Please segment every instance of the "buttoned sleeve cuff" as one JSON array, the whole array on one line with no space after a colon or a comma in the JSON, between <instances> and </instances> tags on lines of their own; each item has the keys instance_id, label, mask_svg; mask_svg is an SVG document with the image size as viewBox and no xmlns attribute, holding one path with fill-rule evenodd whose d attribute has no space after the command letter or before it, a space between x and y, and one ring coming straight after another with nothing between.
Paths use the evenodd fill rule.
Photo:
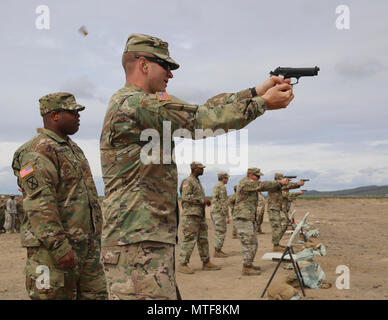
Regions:
<instances>
[{"instance_id":1,"label":"buttoned sleeve cuff","mask_svg":"<svg viewBox=\"0 0 388 320\"><path fill-rule=\"evenodd\" d=\"M69 242L68 239L65 239L59 247L55 249L50 251L50 253L52 256L57 262L63 257L70 251L72 250L72 247Z\"/></svg>"}]
</instances>

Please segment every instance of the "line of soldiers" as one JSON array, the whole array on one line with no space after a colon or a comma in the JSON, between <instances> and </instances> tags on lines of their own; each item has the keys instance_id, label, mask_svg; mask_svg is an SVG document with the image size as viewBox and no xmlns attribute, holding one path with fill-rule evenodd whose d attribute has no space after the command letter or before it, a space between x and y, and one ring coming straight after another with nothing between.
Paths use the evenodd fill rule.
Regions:
<instances>
[{"instance_id":1,"label":"line of soldiers","mask_svg":"<svg viewBox=\"0 0 388 320\"><path fill-rule=\"evenodd\" d=\"M233 235L241 241L243 262L242 275L260 275L260 267L253 265L258 246L257 233L262 233L261 226L263 219L265 207L264 198L261 191L268 191L268 213L272 231L273 251L277 252L285 250L279 243L288 225L289 220L288 213L292 201L303 192L289 194L289 190L299 188L304 185L303 179L296 183L290 183L289 178L285 177L280 173L276 173L274 181L259 181L263 173L257 168L249 168L246 176L234 187L235 193L228 198L226 188L229 177L228 173L218 173L218 183L213 187L212 201L206 199L203 188L198 177L203 174L205 166L197 161L190 164L191 170L190 176L182 181L180 188L182 207L182 227L183 239L180 249L179 263L177 269L180 273L193 274L194 272L188 265L192 252L197 242L200 257L203 263L203 270L220 270L220 267L210 262L208 238L208 228L205 217L205 207L211 205L210 215L214 225L215 245L214 258L225 258L229 256L222 249L226 235L227 225L230 220L228 205L231 209L231 214L233 218Z\"/></svg>"},{"instance_id":2,"label":"line of soldiers","mask_svg":"<svg viewBox=\"0 0 388 320\"><path fill-rule=\"evenodd\" d=\"M114 93L109 101L100 136L100 156L105 196L100 208L97 192L88 162L82 150L70 137L78 131L80 124L80 112L86 108L77 103L73 94L66 92L58 92L45 95L38 100L44 127L38 129L37 135L17 149L11 165L18 184L23 193L23 207L26 215L21 228L21 243L28 250L25 271L27 292L32 299L131 299L181 299L175 275L175 249L179 219L177 195L178 180L177 167L173 160L164 162L165 158L174 159L174 142L173 135L157 147L164 161L143 161L146 143L142 133L153 131L164 137L166 123L171 125L172 132L184 132L194 139L196 130L224 131L243 128L266 112L287 107L294 97L290 80L272 76L260 85L231 93L223 93L208 99L204 105L191 104L165 92L168 82L179 65L170 55L167 42L152 36L141 34L130 34L123 50L122 63L125 74L125 85ZM46 266L50 271L49 287L41 283L40 266ZM187 241L179 259L184 264L193 244ZM205 253L203 257L203 269L214 270L219 268L212 264ZM195 230L203 230L202 219L191 218L186 221L195 221ZM244 191L238 188L236 204ZM202 206L211 204L201 199L198 205ZM186 192L187 186L182 184L182 193Z\"/></svg>"},{"instance_id":3,"label":"line of soldiers","mask_svg":"<svg viewBox=\"0 0 388 320\"><path fill-rule=\"evenodd\" d=\"M20 229L24 215L23 204L23 197L18 197L15 201L15 196L11 195L7 201L6 196L2 195L0 198L0 233L6 233L4 232L11 233L20 232Z\"/></svg>"}]
</instances>

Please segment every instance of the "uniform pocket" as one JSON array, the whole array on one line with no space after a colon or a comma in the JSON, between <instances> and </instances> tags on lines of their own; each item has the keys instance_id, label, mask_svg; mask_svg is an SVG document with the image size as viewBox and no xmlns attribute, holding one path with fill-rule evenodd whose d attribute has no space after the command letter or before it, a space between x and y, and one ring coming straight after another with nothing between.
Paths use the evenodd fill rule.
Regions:
<instances>
[{"instance_id":1,"label":"uniform pocket","mask_svg":"<svg viewBox=\"0 0 388 320\"><path fill-rule=\"evenodd\" d=\"M112 251L104 249L102 249L102 263L105 264L117 265L119 261L121 253L120 251Z\"/></svg>"}]
</instances>

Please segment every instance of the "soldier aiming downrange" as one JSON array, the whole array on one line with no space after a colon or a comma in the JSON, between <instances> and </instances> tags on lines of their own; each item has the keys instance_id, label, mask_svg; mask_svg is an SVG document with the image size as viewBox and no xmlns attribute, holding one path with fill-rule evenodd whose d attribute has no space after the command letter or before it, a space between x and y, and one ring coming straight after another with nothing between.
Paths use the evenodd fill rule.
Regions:
<instances>
[{"instance_id":1,"label":"soldier aiming downrange","mask_svg":"<svg viewBox=\"0 0 388 320\"><path fill-rule=\"evenodd\" d=\"M151 129L163 136L163 124L171 125L172 132L179 128L185 129L193 139L195 129L225 129L241 129L268 110L285 108L293 98L292 87L289 80L273 76L259 86L234 93L224 93L211 98L203 105L192 105L168 94L166 90L168 82L173 76L172 71L180 67L170 56L167 43L158 38L141 34L131 34L127 40L122 58L126 79L126 84L111 97L105 117L100 142L101 161L105 191L103 206L104 221L102 247L104 264L108 282L108 287L111 299L175 299L179 298L175 277L174 260L174 247L177 241L178 210L177 201L177 168L173 161L161 163L167 153L171 159L174 142L171 136L168 146L160 145L160 160L147 163L141 160L142 147L149 141L141 139L142 130Z\"/></svg>"}]
</instances>

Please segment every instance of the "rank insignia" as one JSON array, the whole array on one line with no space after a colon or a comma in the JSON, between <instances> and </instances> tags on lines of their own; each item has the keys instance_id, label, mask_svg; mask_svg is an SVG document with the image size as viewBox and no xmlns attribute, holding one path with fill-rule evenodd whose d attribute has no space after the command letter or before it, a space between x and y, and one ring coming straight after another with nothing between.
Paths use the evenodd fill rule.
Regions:
<instances>
[{"instance_id":1,"label":"rank insignia","mask_svg":"<svg viewBox=\"0 0 388 320\"><path fill-rule=\"evenodd\" d=\"M156 95L158 99L159 103L161 101L169 101L170 99L170 98L167 92L157 92Z\"/></svg>"},{"instance_id":2,"label":"rank insignia","mask_svg":"<svg viewBox=\"0 0 388 320\"><path fill-rule=\"evenodd\" d=\"M28 164L21 170L20 171L20 177L23 178L30 174L34 172L34 170L32 166L33 165Z\"/></svg>"}]
</instances>

